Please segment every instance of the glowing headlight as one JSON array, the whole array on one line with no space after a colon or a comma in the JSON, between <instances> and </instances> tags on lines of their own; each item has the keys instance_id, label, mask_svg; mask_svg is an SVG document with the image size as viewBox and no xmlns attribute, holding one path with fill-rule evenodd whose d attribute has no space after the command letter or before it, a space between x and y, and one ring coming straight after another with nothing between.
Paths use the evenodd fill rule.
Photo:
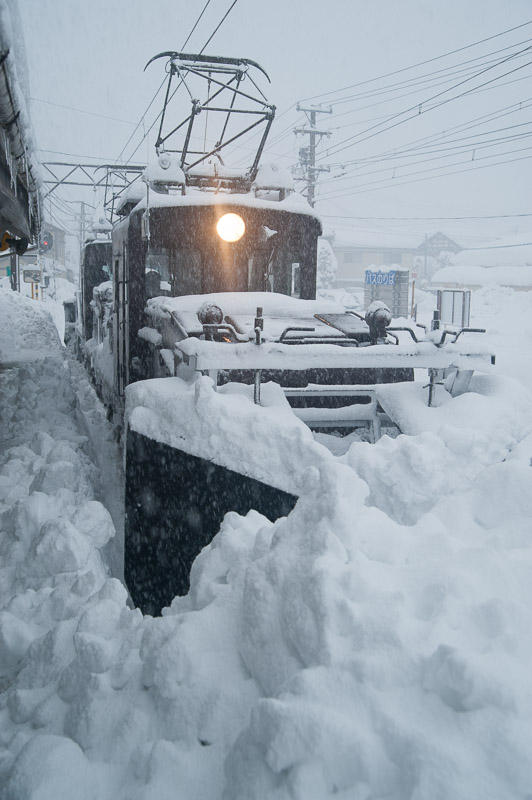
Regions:
<instances>
[{"instance_id":1,"label":"glowing headlight","mask_svg":"<svg viewBox=\"0 0 532 800\"><path fill-rule=\"evenodd\" d=\"M236 213L225 213L218 221L216 227L217 232L221 239L227 242L235 242L241 239L245 231L245 224L243 219Z\"/></svg>"}]
</instances>

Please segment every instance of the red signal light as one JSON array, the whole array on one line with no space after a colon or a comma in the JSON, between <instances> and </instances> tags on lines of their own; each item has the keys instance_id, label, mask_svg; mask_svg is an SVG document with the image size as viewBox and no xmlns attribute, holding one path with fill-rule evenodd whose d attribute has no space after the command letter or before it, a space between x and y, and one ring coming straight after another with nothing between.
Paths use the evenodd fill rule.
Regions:
<instances>
[{"instance_id":1,"label":"red signal light","mask_svg":"<svg viewBox=\"0 0 532 800\"><path fill-rule=\"evenodd\" d=\"M52 232L47 231L42 234L40 241L40 252L46 252L52 249L54 244L54 238Z\"/></svg>"}]
</instances>

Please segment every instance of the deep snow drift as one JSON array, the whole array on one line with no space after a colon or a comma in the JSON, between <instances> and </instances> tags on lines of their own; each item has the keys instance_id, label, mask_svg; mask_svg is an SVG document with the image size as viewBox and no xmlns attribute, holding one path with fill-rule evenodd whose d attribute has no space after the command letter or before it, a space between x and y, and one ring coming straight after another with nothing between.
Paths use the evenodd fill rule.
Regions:
<instances>
[{"instance_id":1,"label":"deep snow drift","mask_svg":"<svg viewBox=\"0 0 532 800\"><path fill-rule=\"evenodd\" d=\"M408 434L370 444L355 441L341 458L328 457L305 470L303 495L290 515L272 524L258 514L228 514L217 537L194 563L189 596L176 599L162 618L154 619L128 607L125 589L108 571L102 549L113 534L112 518L93 497L97 474L83 430L76 421L75 371L65 363L49 319L29 301L1 292L0 320L7 311L15 327L29 329L34 314L36 336L47 341L33 362L0 372L3 446L0 457L0 678L0 797L4 800L47 800L75 797L83 800L302 799L397 800L526 799L532 793L532 685L530 680L532 607L532 530L532 417L529 393L517 380L476 377L475 392L426 410L417 385L406 403L391 392L386 402L400 404ZM502 292L504 323L512 333L516 306L531 308L532 298Z\"/></svg>"}]
</instances>

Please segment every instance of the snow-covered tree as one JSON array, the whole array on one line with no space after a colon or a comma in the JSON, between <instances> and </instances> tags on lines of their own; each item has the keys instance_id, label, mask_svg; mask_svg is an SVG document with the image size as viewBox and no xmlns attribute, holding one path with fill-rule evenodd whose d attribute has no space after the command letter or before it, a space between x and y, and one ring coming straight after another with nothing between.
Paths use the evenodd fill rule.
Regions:
<instances>
[{"instance_id":1,"label":"snow-covered tree","mask_svg":"<svg viewBox=\"0 0 532 800\"><path fill-rule=\"evenodd\" d=\"M449 266L453 264L453 252L446 250L441 250L437 258L437 269L441 269Z\"/></svg>"}]
</instances>

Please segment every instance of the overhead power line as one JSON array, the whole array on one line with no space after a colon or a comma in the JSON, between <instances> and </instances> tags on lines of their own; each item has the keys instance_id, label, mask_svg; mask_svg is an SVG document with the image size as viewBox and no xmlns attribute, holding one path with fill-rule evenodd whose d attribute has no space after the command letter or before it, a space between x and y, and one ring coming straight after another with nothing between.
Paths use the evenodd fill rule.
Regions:
<instances>
[{"instance_id":1,"label":"overhead power line","mask_svg":"<svg viewBox=\"0 0 532 800\"><path fill-rule=\"evenodd\" d=\"M37 151L41 153L49 153L59 155L75 158L91 159L99 162L103 162L114 163L115 159L111 157L103 156L97 156L82 154L75 154L62 151L53 150L45 148L37 148ZM125 161L123 166L126 166Z\"/></svg>"},{"instance_id":2,"label":"overhead power line","mask_svg":"<svg viewBox=\"0 0 532 800\"><path fill-rule=\"evenodd\" d=\"M61 104L40 98L30 97L30 102L37 102L55 107L73 111L81 114L88 115L130 125L134 125L134 122L95 112L82 109L65 104Z\"/></svg>"},{"instance_id":3,"label":"overhead power line","mask_svg":"<svg viewBox=\"0 0 532 800\"><path fill-rule=\"evenodd\" d=\"M323 183L333 183L337 185L344 182L385 172L392 173L402 169L434 161L440 161L461 155L467 155L469 160L478 160L477 152L496 147L532 136L532 130L526 132L493 139L486 142L472 142L451 147L404 154L403 158L414 157L425 155L429 157L403 163L393 164L364 172L350 172L349 176L336 178L324 179ZM377 159L376 162L365 162L364 167L387 159ZM395 173L388 178L382 180L395 180ZM443 163L441 167L434 167L434 169L444 168L449 165ZM494 153L491 158L501 154Z\"/></svg>"},{"instance_id":4,"label":"overhead power line","mask_svg":"<svg viewBox=\"0 0 532 800\"><path fill-rule=\"evenodd\" d=\"M325 195L319 198L318 201L337 199L344 197L351 197L360 194L364 194L370 191L393 188L410 184L452 175L489 168L496 166L509 164L518 162L532 158L532 155L511 159L507 159L497 162L456 170L409 180L394 179L392 182L388 181L385 185L372 185L376 183L382 183L378 181L368 184L363 184L356 190L334 194ZM528 150L532 148L522 148L521 150ZM456 163L468 163L463 161ZM414 175L420 173L410 173ZM518 151L508 151L511 152L520 152ZM444 167L439 168L444 170ZM426 169L421 172L426 172Z\"/></svg>"},{"instance_id":5,"label":"overhead power line","mask_svg":"<svg viewBox=\"0 0 532 800\"><path fill-rule=\"evenodd\" d=\"M147 113L155 101L166 81L166 75L156 91L145 110L137 124L116 159L116 161L119 161L123 155L126 149L143 122ZM135 152L136 153L136 149L130 157L131 159ZM142 138L141 144L143 140Z\"/></svg>"},{"instance_id":6,"label":"overhead power line","mask_svg":"<svg viewBox=\"0 0 532 800\"><path fill-rule=\"evenodd\" d=\"M512 59L532 50L532 45L522 50L512 54L492 65L440 92L406 109L391 116L381 124L375 125L341 141L329 149L326 153L327 157L334 155L356 144L366 141L376 135L383 133L427 112L472 93L489 84L532 64L531 60L506 72L456 95L424 108L427 104L458 87L503 64ZM386 123L405 115L406 113L411 115L383 128ZM372 136L364 136L364 134L373 132ZM410 114L413 110L416 113Z\"/></svg>"},{"instance_id":7,"label":"overhead power line","mask_svg":"<svg viewBox=\"0 0 532 800\"><path fill-rule=\"evenodd\" d=\"M184 49L188 43L191 37L196 29L211 1L212 0L206 0L206 1L201 11L185 41L182 46L182 49Z\"/></svg>"},{"instance_id":8,"label":"overhead power line","mask_svg":"<svg viewBox=\"0 0 532 800\"><path fill-rule=\"evenodd\" d=\"M391 99L381 100L345 112L337 113L333 113L331 119L335 119L353 114L357 114L361 111L382 105L388 105L397 101L402 97L418 94L419 90L417 89L404 95ZM360 120L354 120L331 128L331 132L343 130L347 128L352 129L356 126L372 122L385 121L390 115L390 111L371 118ZM525 75L482 88L478 90L477 95L530 79L531 73ZM445 83L440 84L432 84L434 88Z\"/></svg>"},{"instance_id":9,"label":"overhead power line","mask_svg":"<svg viewBox=\"0 0 532 800\"><path fill-rule=\"evenodd\" d=\"M384 183L393 186L402 181L403 178L407 178L411 176L448 169L450 167L471 163L472 159L468 158L457 161L411 172L405 172L402 176L381 178L351 187L345 187L340 190L340 195L334 196L348 196L352 189L356 194L358 189L365 188L376 184L380 184ZM524 151L532 149L529 145L528 147L514 149L483 156L473 160L473 163L480 161L484 161L502 156ZM330 198L335 190L331 187L330 193L322 196L322 199ZM378 170L373 172L364 174L364 177L381 172ZM448 175L453 173L444 173Z\"/></svg>"},{"instance_id":10,"label":"overhead power line","mask_svg":"<svg viewBox=\"0 0 532 800\"><path fill-rule=\"evenodd\" d=\"M403 73L404 72L437 61L441 59L458 53L513 32L532 24L532 19L519 25L507 29L498 33L447 52L423 61L362 81L337 89L305 98L300 102L305 102L319 98L328 97L333 94L353 88L371 83L384 78Z\"/></svg>"},{"instance_id":11,"label":"overhead power line","mask_svg":"<svg viewBox=\"0 0 532 800\"><path fill-rule=\"evenodd\" d=\"M332 165L344 169L352 165L356 166L385 158L399 157L406 153L427 147L450 142L449 135L462 133L473 128L476 132L471 136L482 136L488 133L476 129L496 120L517 112L526 110L532 106L532 98L527 98L519 102L470 119L458 125L450 127L433 134L408 141L402 147L390 150L385 150L369 156L342 162L336 162Z\"/></svg>"},{"instance_id":12,"label":"overhead power line","mask_svg":"<svg viewBox=\"0 0 532 800\"><path fill-rule=\"evenodd\" d=\"M511 248L515 247L528 246L532 245L532 242L521 242L523 243L518 243L503 245L497 245L482 247L469 247L464 249L471 250L483 250L504 249Z\"/></svg>"},{"instance_id":13,"label":"overhead power line","mask_svg":"<svg viewBox=\"0 0 532 800\"><path fill-rule=\"evenodd\" d=\"M404 217L366 216L347 215L319 214L323 218L328 218L354 220L369 221L440 221L483 220L489 220L513 218L532 217L532 212L522 212L524 213L491 215L476 215L446 216Z\"/></svg>"},{"instance_id":14,"label":"overhead power line","mask_svg":"<svg viewBox=\"0 0 532 800\"><path fill-rule=\"evenodd\" d=\"M469 119L464 122L430 135L416 138L404 144L402 149L386 150L368 157L335 164L331 165L344 169L350 165L355 166L376 160L394 156L404 152L406 148L414 149L415 146L431 146L444 143L449 135L460 133L483 126L503 117L526 110L532 106L532 96L510 105L498 108L491 112ZM352 169L347 171L354 177ZM476 134L481 136L481 131Z\"/></svg>"},{"instance_id":15,"label":"overhead power line","mask_svg":"<svg viewBox=\"0 0 532 800\"><path fill-rule=\"evenodd\" d=\"M532 41L532 37L497 49L490 52L426 74L422 76L418 76L374 90L369 90L360 94L361 98L365 96L373 97L377 94L389 94L393 89L408 85L417 87L413 90L397 95L392 98L384 98L356 108L341 112L334 111L334 107L341 103L346 102L347 98L332 101L333 111L330 119L355 114L363 110L387 103L395 102L402 98L416 94L421 86L427 84L429 77L432 81L443 77L442 73L446 73L448 78L438 83L433 83L433 88L445 85L451 76L476 69L472 65L476 62L483 61L477 67L491 64L495 61L486 60L487 56L496 55ZM352 128L356 125L375 122L385 123L390 117L390 113L377 116L369 119L359 120L331 128L331 132L345 128ZM289 136L296 122L291 124L276 134L267 146L267 150ZM296 103L294 103L277 116L276 122L295 107ZM470 65L464 69L456 71L456 67L464 67L464 65ZM498 85L503 86L516 81L514 80ZM516 80L523 80L523 77ZM482 92L490 89L483 89Z\"/></svg>"},{"instance_id":16,"label":"overhead power line","mask_svg":"<svg viewBox=\"0 0 532 800\"><path fill-rule=\"evenodd\" d=\"M480 67L494 63L499 59L491 57L530 43L532 38L528 37L524 40L519 41L476 57L455 63L446 67L382 86L369 89L332 100L329 104L334 108L354 100L370 98L402 89L412 88L414 86L421 86L465 73L474 71Z\"/></svg>"},{"instance_id":17,"label":"overhead power line","mask_svg":"<svg viewBox=\"0 0 532 800\"><path fill-rule=\"evenodd\" d=\"M236 4L237 0L233 0L233 2L222 18L221 20L213 32L207 40L200 51L202 55L204 51L229 14ZM144 134L134 151L129 155L129 161L136 153L163 113L161 110ZM173 98L183 82L183 78L175 87L166 104L167 105ZM166 74L163 83L167 80Z\"/></svg>"},{"instance_id":18,"label":"overhead power line","mask_svg":"<svg viewBox=\"0 0 532 800\"><path fill-rule=\"evenodd\" d=\"M116 160L119 160L125 151L127 147L142 124L149 110L155 101L166 81L166 74L139 120L134 130L129 137ZM184 49L197 27L211 1L212 0L207 0L203 7L192 28L182 46L182 49ZM136 149L130 158L137 152L138 148ZM144 141L145 136L140 142Z\"/></svg>"},{"instance_id":19,"label":"overhead power line","mask_svg":"<svg viewBox=\"0 0 532 800\"><path fill-rule=\"evenodd\" d=\"M210 36L204 45L201 52L202 54L215 35L227 17L238 1L239 0L233 0L231 5L226 12L215 29Z\"/></svg>"}]
</instances>

